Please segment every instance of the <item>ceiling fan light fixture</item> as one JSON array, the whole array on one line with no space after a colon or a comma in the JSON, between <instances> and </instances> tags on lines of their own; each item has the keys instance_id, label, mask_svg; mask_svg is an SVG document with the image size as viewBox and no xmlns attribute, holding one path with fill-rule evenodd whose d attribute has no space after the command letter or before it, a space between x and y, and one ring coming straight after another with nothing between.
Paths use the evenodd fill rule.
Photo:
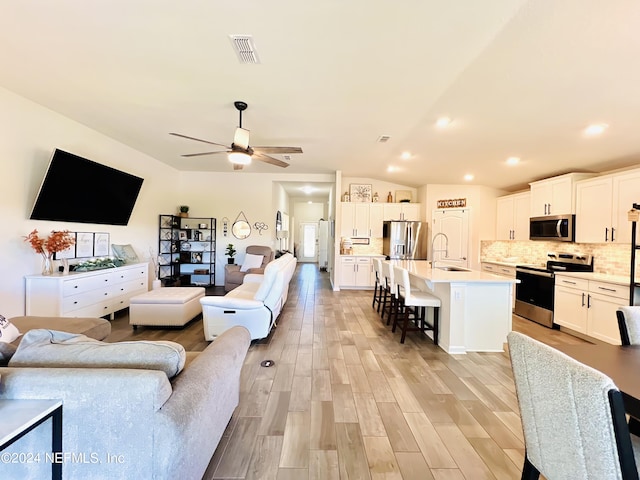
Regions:
<instances>
[{"instance_id":1,"label":"ceiling fan light fixture","mask_svg":"<svg viewBox=\"0 0 640 480\"><path fill-rule=\"evenodd\" d=\"M231 152L228 154L228 158L231 163L243 165L247 165L251 163L251 156L245 153L241 152Z\"/></svg>"}]
</instances>

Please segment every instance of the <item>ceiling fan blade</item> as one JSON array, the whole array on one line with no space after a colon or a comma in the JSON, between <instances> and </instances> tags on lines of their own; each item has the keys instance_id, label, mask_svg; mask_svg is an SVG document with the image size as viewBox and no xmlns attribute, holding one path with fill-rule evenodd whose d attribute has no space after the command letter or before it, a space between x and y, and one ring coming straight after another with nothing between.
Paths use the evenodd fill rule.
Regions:
<instances>
[{"instance_id":1,"label":"ceiling fan blade","mask_svg":"<svg viewBox=\"0 0 640 480\"><path fill-rule=\"evenodd\" d=\"M183 157L193 157L211 155L225 153L229 153L226 151L215 151L213 152L206 152L190 154L186 154L180 155Z\"/></svg>"},{"instance_id":2,"label":"ceiling fan blade","mask_svg":"<svg viewBox=\"0 0 640 480\"><path fill-rule=\"evenodd\" d=\"M236 171L242 170L244 166L241 164L233 164L233 170Z\"/></svg>"},{"instance_id":3,"label":"ceiling fan blade","mask_svg":"<svg viewBox=\"0 0 640 480\"><path fill-rule=\"evenodd\" d=\"M259 146L252 146L255 152L271 154L276 154L299 153L304 153L300 147L281 147Z\"/></svg>"},{"instance_id":4,"label":"ceiling fan blade","mask_svg":"<svg viewBox=\"0 0 640 480\"><path fill-rule=\"evenodd\" d=\"M171 135L201 142L213 145L221 146L226 148L230 148L229 146L209 141L177 133L170 132L170 136Z\"/></svg>"},{"instance_id":5,"label":"ceiling fan blade","mask_svg":"<svg viewBox=\"0 0 640 480\"><path fill-rule=\"evenodd\" d=\"M258 153L254 151L252 158L256 158L254 159L277 166L285 168L289 166L289 164L285 162L261 153Z\"/></svg>"},{"instance_id":6,"label":"ceiling fan blade","mask_svg":"<svg viewBox=\"0 0 640 480\"><path fill-rule=\"evenodd\" d=\"M248 149L249 145L249 137L250 131L246 129L238 127L235 132L234 137L233 145L240 148L244 150Z\"/></svg>"}]
</instances>

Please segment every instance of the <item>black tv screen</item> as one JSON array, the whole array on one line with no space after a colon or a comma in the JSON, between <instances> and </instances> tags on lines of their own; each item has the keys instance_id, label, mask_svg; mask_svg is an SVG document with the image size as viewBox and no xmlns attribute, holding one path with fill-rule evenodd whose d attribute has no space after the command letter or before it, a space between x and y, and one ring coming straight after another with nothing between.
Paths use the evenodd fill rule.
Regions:
<instances>
[{"instance_id":1,"label":"black tv screen","mask_svg":"<svg viewBox=\"0 0 640 480\"><path fill-rule=\"evenodd\" d=\"M56 149L52 156L46 175L43 181L30 217L30 219L115 225L127 225L144 179L61 150Z\"/></svg>"}]
</instances>

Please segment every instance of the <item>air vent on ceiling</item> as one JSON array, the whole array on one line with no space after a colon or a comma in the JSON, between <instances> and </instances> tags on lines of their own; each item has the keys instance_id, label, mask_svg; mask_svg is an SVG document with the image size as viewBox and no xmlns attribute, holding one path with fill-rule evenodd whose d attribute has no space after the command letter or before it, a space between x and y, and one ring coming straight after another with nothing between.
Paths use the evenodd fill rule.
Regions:
<instances>
[{"instance_id":1,"label":"air vent on ceiling","mask_svg":"<svg viewBox=\"0 0 640 480\"><path fill-rule=\"evenodd\" d=\"M241 63L257 64L260 63L253 41L253 37L250 35L230 35L231 41Z\"/></svg>"},{"instance_id":2,"label":"air vent on ceiling","mask_svg":"<svg viewBox=\"0 0 640 480\"><path fill-rule=\"evenodd\" d=\"M378 137L377 142L380 143L385 143L389 141L390 140L390 136L388 135L382 135Z\"/></svg>"},{"instance_id":3,"label":"air vent on ceiling","mask_svg":"<svg viewBox=\"0 0 640 480\"><path fill-rule=\"evenodd\" d=\"M293 158L289 155L283 155L284 160L288 162L292 160L290 159Z\"/></svg>"}]
</instances>

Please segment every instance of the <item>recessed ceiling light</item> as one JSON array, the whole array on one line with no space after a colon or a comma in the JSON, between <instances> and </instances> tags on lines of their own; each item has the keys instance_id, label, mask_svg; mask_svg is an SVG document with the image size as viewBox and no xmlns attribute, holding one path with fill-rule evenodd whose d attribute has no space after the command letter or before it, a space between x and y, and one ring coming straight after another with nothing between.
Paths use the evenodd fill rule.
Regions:
<instances>
[{"instance_id":1,"label":"recessed ceiling light","mask_svg":"<svg viewBox=\"0 0 640 480\"><path fill-rule=\"evenodd\" d=\"M600 124L593 124L586 127L584 131L584 135L589 136L596 136L601 134L608 128L607 124L602 123Z\"/></svg>"},{"instance_id":2,"label":"recessed ceiling light","mask_svg":"<svg viewBox=\"0 0 640 480\"><path fill-rule=\"evenodd\" d=\"M392 166L388 166L387 168L387 172L391 173L395 172L399 170L398 167Z\"/></svg>"},{"instance_id":3,"label":"recessed ceiling light","mask_svg":"<svg viewBox=\"0 0 640 480\"><path fill-rule=\"evenodd\" d=\"M520 162L520 158L518 157L509 157L506 161L507 164L510 165L516 165Z\"/></svg>"},{"instance_id":4,"label":"recessed ceiling light","mask_svg":"<svg viewBox=\"0 0 640 480\"><path fill-rule=\"evenodd\" d=\"M301 191L307 194L311 194L314 190L314 188L310 186L305 186L300 188Z\"/></svg>"},{"instance_id":5,"label":"recessed ceiling light","mask_svg":"<svg viewBox=\"0 0 640 480\"><path fill-rule=\"evenodd\" d=\"M436 124L435 124L437 128L445 128L449 126L452 122L451 118L447 117L441 117L437 119Z\"/></svg>"},{"instance_id":6,"label":"recessed ceiling light","mask_svg":"<svg viewBox=\"0 0 640 480\"><path fill-rule=\"evenodd\" d=\"M472 174L467 174L464 176L464 180L466 181L470 181L474 179L474 175Z\"/></svg>"},{"instance_id":7,"label":"recessed ceiling light","mask_svg":"<svg viewBox=\"0 0 640 480\"><path fill-rule=\"evenodd\" d=\"M411 153L407 151L406 151L401 154L401 159L405 160L409 160L411 157Z\"/></svg>"}]
</instances>

